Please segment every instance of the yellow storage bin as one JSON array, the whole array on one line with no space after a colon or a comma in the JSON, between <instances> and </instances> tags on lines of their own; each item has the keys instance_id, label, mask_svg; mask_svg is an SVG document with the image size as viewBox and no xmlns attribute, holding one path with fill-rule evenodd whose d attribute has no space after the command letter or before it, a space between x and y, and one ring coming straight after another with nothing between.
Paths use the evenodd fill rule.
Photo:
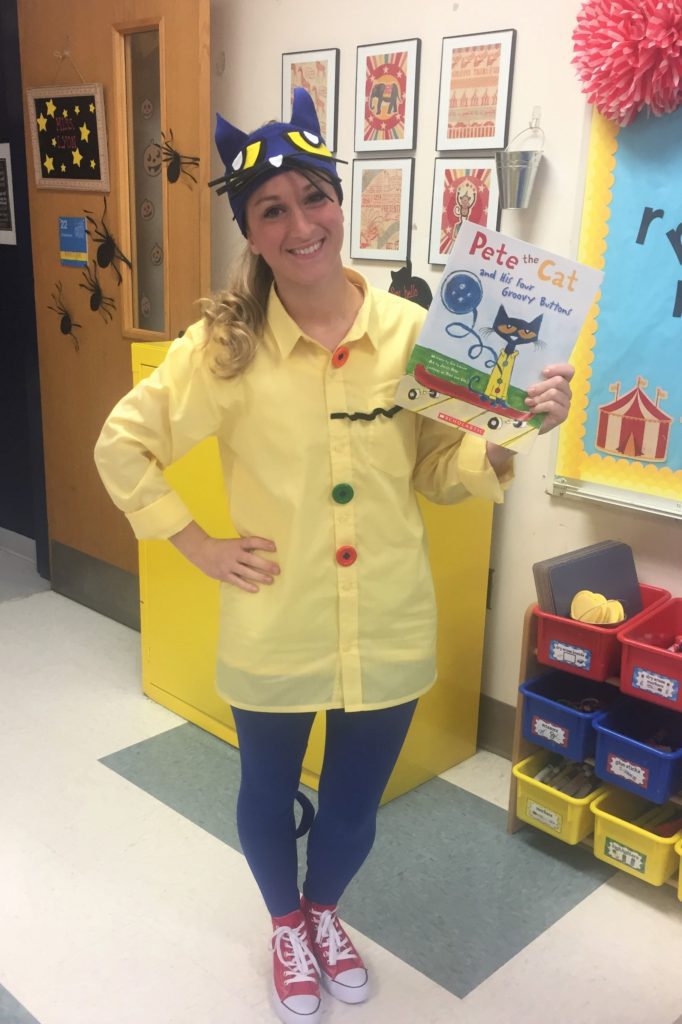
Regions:
<instances>
[{"instance_id":1,"label":"yellow storage bin","mask_svg":"<svg viewBox=\"0 0 682 1024\"><path fill-rule=\"evenodd\" d=\"M525 822L571 845L576 845L593 831L594 821L590 806L596 795L606 792L606 787L600 787L583 798L576 799L534 779L535 775L546 765L553 755L548 750L540 750L513 767L513 772L517 780L517 816Z\"/></svg>"},{"instance_id":2,"label":"yellow storage bin","mask_svg":"<svg viewBox=\"0 0 682 1024\"><path fill-rule=\"evenodd\" d=\"M591 806L595 817L594 834L594 854L599 859L655 886L661 886L673 875L678 865L675 845L682 846L682 831L669 838L660 837L634 824L630 819L638 817L654 805L644 799L611 787L607 792L595 798Z\"/></svg>"},{"instance_id":3,"label":"yellow storage bin","mask_svg":"<svg viewBox=\"0 0 682 1024\"><path fill-rule=\"evenodd\" d=\"M682 838L676 845L675 849L680 858L679 876L678 887L678 899L682 902Z\"/></svg>"}]
</instances>

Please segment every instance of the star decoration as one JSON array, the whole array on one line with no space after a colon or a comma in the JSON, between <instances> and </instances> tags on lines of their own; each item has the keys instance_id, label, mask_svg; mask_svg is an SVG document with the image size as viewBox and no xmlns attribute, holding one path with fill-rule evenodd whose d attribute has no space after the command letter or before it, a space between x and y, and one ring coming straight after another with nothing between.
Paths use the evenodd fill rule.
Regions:
<instances>
[{"instance_id":1,"label":"star decoration","mask_svg":"<svg viewBox=\"0 0 682 1024\"><path fill-rule=\"evenodd\" d=\"M62 115L65 119L68 115L68 111L65 107L62 112Z\"/></svg>"},{"instance_id":2,"label":"star decoration","mask_svg":"<svg viewBox=\"0 0 682 1024\"><path fill-rule=\"evenodd\" d=\"M79 127L80 133L81 141L85 141L87 143L89 139L90 129L88 129L85 123Z\"/></svg>"},{"instance_id":3,"label":"star decoration","mask_svg":"<svg viewBox=\"0 0 682 1024\"><path fill-rule=\"evenodd\" d=\"M90 160L90 165L91 169L95 169L96 165L96 161L93 159Z\"/></svg>"},{"instance_id":4,"label":"star decoration","mask_svg":"<svg viewBox=\"0 0 682 1024\"><path fill-rule=\"evenodd\" d=\"M89 107L89 111L92 113L96 112L95 111L95 107L94 103L90 103Z\"/></svg>"},{"instance_id":5,"label":"star decoration","mask_svg":"<svg viewBox=\"0 0 682 1024\"><path fill-rule=\"evenodd\" d=\"M62 173L64 173L66 172L66 168L65 164L62 163L60 168Z\"/></svg>"},{"instance_id":6,"label":"star decoration","mask_svg":"<svg viewBox=\"0 0 682 1024\"><path fill-rule=\"evenodd\" d=\"M48 117L54 117L56 111L56 107L53 101L49 99L46 105L46 109Z\"/></svg>"},{"instance_id":7,"label":"star decoration","mask_svg":"<svg viewBox=\"0 0 682 1024\"><path fill-rule=\"evenodd\" d=\"M74 108L75 114L78 115L80 114L80 108L77 104Z\"/></svg>"},{"instance_id":8,"label":"star decoration","mask_svg":"<svg viewBox=\"0 0 682 1024\"><path fill-rule=\"evenodd\" d=\"M78 149L77 149L72 152L72 155L74 164L80 167L81 162L83 158Z\"/></svg>"},{"instance_id":9,"label":"star decoration","mask_svg":"<svg viewBox=\"0 0 682 1024\"><path fill-rule=\"evenodd\" d=\"M52 138L51 142L53 147L56 147L57 143L57 142L56 138Z\"/></svg>"},{"instance_id":10,"label":"star decoration","mask_svg":"<svg viewBox=\"0 0 682 1024\"><path fill-rule=\"evenodd\" d=\"M45 117L41 114L37 119L37 123L39 127L39 131L46 131L47 121Z\"/></svg>"},{"instance_id":11,"label":"star decoration","mask_svg":"<svg viewBox=\"0 0 682 1024\"><path fill-rule=\"evenodd\" d=\"M54 172L54 165L52 157L46 156L46 157L43 163L45 167L48 174Z\"/></svg>"}]
</instances>

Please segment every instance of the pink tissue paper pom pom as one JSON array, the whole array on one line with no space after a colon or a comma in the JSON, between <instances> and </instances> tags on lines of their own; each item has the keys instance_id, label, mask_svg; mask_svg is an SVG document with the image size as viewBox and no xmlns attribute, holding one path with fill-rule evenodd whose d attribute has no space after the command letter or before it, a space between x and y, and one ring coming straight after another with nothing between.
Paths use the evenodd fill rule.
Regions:
<instances>
[{"instance_id":1,"label":"pink tissue paper pom pom","mask_svg":"<svg viewBox=\"0 0 682 1024\"><path fill-rule=\"evenodd\" d=\"M630 124L645 106L651 114L658 116L674 111L682 101L682 0L584 0L573 34L575 56L572 61L588 98L601 114L622 126Z\"/></svg>"}]
</instances>

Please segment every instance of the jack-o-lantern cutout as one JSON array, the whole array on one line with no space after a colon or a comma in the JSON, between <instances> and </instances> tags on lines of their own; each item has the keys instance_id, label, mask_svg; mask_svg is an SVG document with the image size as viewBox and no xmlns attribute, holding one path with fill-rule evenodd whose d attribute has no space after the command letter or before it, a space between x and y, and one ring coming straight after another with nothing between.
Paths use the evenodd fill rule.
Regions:
<instances>
[{"instance_id":1,"label":"jack-o-lantern cutout","mask_svg":"<svg viewBox=\"0 0 682 1024\"><path fill-rule=\"evenodd\" d=\"M145 173L151 177L155 177L159 175L162 167L162 154L161 147L156 143L152 142L145 149L143 153L143 165Z\"/></svg>"}]
</instances>

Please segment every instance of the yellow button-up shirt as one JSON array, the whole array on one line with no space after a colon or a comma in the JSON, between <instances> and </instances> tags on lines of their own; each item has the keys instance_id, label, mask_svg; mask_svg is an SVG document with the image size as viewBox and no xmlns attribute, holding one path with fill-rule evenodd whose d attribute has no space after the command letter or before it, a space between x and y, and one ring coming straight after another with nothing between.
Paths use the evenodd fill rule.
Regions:
<instances>
[{"instance_id":1,"label":"yellow button-up shirt","mask_svg":"<svg viewBox=\"0 0 682 1024\"><path fill-rule=\"evenodd\" d=\"M167 538L182 529L193 517L165 479L162 470L207 436L216 435L233 521L240 535L261 536L275 541L281 574L254 594L223 583L216 685L225 701L244 709L290 712L342 707L350 711L374 709L408 701L424 693L434 683L436 611L423 523L415 491L438 503L453 503L471 494L500 501L507 477L500 481L487 460L483 441L406 410L369 419L333 416L392 409L398 383L423 323L426 311L414 304L369 286L362 276L348 269L348 278L363 289L365 300L343 342L348 356L342 360L302 333L271 289L266 326L253 362L239 377L227 381L211 373L204 351L205 329L200 321L172 344L162 365L120 401L106 421L96 447L97 468L113 500L127 516L138 538Z\"/></svg>"}]
</instances>

